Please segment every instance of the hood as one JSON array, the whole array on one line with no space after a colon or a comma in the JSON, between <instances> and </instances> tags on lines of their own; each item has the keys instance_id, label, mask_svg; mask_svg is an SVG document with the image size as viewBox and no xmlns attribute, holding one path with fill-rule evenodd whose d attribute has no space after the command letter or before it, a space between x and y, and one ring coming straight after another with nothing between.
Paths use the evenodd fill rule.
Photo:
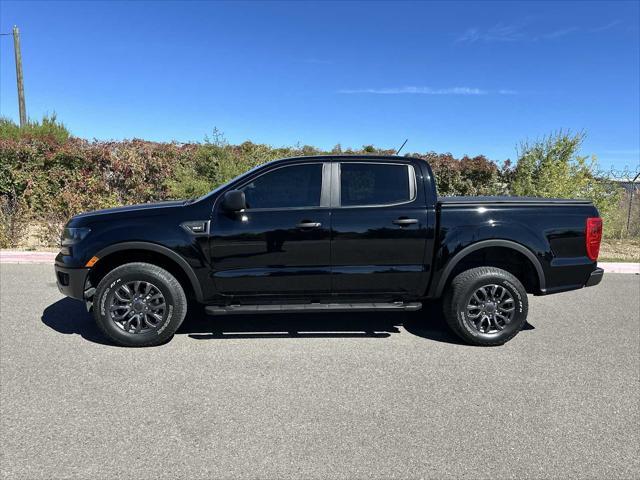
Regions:
<instances>
[{"instance_id":1,"label":"hood","mask_svg":"<svg viewBox=\"0 0 640 480\"><path fill-rule=\"evenodd\" d=\"M128 214L127 216L145 215L157 213L162 213L162 209L180 207L185 205L185 200L176 200L172 201L166 201L124 206L86 212L77 215L72 218L69 223L80 221L83 223L88 220L102 221L107 220L109 215L115 215L119 216Z\"/></svg>"}]
</instances>

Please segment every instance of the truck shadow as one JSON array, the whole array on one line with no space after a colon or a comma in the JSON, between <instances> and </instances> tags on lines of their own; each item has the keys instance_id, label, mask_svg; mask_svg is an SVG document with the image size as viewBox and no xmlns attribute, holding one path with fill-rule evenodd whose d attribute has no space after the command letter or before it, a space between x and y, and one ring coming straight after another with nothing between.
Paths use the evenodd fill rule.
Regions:
<instances>
[{"instance_id":1,"label":"truck shadow","mask_svg":"<svg viewBox=\"0 0 640 480\"><path fill-rule=\"evenodd\" d=\"M346 312L303 314L280 314L236 315L207 317L202 311L187 318L177 333L184 333L196 340L246 339L302 338L388 338L393 334L400 333L402 327L411 334L431 340L457 344L463 343L449 331L437 305L426 305L421 311L388 313L367 312L351 313Z\"/></svg>"},{"instance_id":2,"label":"truck shadow","mask_svg":"<svg viewBox=\"0 0 640 480\"><path fill-rule=\"evenodd\" d=\"M50 328L62 334L76 334L91 342L106 345L113 345L113 343L101 333L95 323L91 314L87 312L83 302L82 302L65 297L45 308L42 314L41 321Z\"/></svg>"},{"instance_id":3,"label":"truck shadow","mask_svg":"<svg viewBox=\"0 0 640 480\"><path fill-rule=\"evenodd\" d=\"M212 317L205 315L203 308L194 307L176 333L197 340L255 339L301 338L387 338L396 333L400 333L400 327L416 336L435 341L454 344L464 344L450 332L440 311L440 305L436 303L428 303L419 312L381 313L284 314L238 315ZM91 314L87 313L83 303L65 297L44 309L41 320L44 324L61 334L76 334L88 341L105 345L115 345L101 333L95 324ZM524 330L535 328L527 323Z\"/></svg>"}]
</instances>

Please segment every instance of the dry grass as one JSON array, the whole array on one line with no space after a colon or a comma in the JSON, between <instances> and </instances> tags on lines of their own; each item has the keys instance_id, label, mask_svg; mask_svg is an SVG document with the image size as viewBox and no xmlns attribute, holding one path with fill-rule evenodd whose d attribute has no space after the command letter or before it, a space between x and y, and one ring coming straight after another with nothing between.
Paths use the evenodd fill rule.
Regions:
<instances>
[{"instance_id":1,"label":"dry grass","mask_svg":"<svg viewBox=\"0 0 640 480\"><path fill-rule=\"evenodd\" d=\"M624 262L640 262L640 238L636 238L632 239L628 239L618 240L606 239L602 241L600 250L599 261Z\"/></svg>"}]
</instances>

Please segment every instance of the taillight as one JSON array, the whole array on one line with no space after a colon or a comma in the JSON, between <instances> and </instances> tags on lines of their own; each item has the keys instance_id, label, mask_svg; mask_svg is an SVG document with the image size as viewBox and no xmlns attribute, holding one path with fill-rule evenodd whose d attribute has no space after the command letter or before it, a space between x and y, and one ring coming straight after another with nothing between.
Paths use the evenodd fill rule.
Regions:
<instances>
[{"instance_id":1,"label":"taillight","mask_svg":"<svg viewBox=\"0 0 640 480\"><path fill-rule=\"evenodd\" d=\"M592 261L596 261L598 257L602 235L603 223L601 217L588 217L586 223L586 247L587 255Z\"/></svg>"}]
</instances>

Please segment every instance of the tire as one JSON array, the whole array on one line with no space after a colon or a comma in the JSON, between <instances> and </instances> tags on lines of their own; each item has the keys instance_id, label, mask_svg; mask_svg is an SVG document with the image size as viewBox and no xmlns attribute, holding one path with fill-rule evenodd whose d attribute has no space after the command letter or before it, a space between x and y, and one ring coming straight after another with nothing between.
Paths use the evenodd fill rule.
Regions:
<instances>
[{"instance_id":1,"label":"tire","mask_svg":"<svg viewBox=\"0 0 640 480\"><path fill-rule=\"evenodd\" d=\"M109 272L98 284L95 295L93 312L95 320L99 328L107 337L120 346L135 347L159 346L169 340L184 320L187 310L187 300L183 289L177 279L167 271L152 264L136 262L122 265Z\"/></svg>"},{"instance_id":2,"label":"tire","mask_svg":"<svg viewBox=\"0 0 640 480\"><path fill-rule=\"evenodd\" d=\"M526 323L528 308L527 293L521 282L511 273L495 267L480 267L470 269L459 274L454 278L443 300L443 309L445 318L452 331L467 343L482 346L493 346L502 345L517 335Z\"/></svg>"}]
</instances>

